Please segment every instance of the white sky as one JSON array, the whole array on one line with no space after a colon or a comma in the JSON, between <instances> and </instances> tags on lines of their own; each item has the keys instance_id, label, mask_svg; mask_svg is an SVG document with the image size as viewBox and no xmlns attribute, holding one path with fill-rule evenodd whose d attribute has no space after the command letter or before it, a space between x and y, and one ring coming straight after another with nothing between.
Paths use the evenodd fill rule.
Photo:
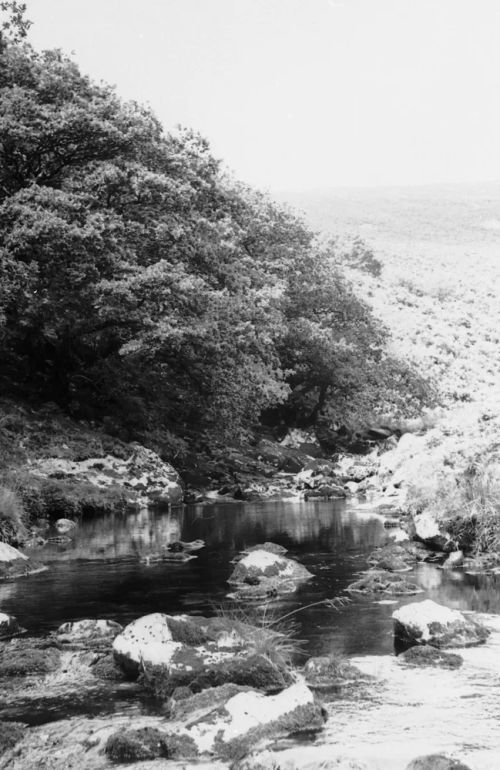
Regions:
<instances>
[{"instance_id":1,"label":"white sky","mask_svg":"<svg viewBox=\"0 0 500 770\"><path fill-rule=\"evenodd\" d=\"M29 37L36 48L59 47L74 54L83 71L116 86L121 96L149 103L167 128L178 123L194 127L210 140L214 152L242 179L258 186L284 190L356 185L409 184L500 179L500 0L26 0L33 25Z\"/></svg>"}]
</instances>

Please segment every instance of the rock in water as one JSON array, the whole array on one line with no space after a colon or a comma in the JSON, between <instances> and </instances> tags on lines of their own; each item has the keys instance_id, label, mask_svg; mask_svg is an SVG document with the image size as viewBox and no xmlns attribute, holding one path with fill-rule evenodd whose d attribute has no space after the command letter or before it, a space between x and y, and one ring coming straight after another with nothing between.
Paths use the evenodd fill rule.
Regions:
<instances>
[{"instance_id":1,"label":"rock in water","mask_svg":"<svg viewBox=\"0 0 500 770\"><path fill-rule=\"evenodd\" d=\"M398 656L398 661L402 662L413 667L426 667L428 666L449 669L455 669L460 667L463 663L463 659L460 655L452 653L447 653L437 648L427 645L417 645L407 650Z\"/></svg>"},{"instance_id":2,"label":"rock in water","mask_svg":"<svg viewBox=\"0 0 500 770\"><path fill-rule=\"evenodd\" d=\"M239 685L268 690L278 690L290 684L291 676L284 661L271 659L267 654L280 635L275 632L226 618L209 618L182 616L168 616L157 613L139 619L130 624L114 641L113 650L116 661L127 674L138 674L142 669L146 686L159 697L169 697L177 687L190 686L194 692L231 682Z\"/></svg>"},{"instance_id":3,"label":"rock in water","mask_svg":"<svg viewBox=\"0 0 500 770\"><path fill-rule=\"evenodd\" d=\"M56 635L59 640L67 642L86 640L101 640L105 638L115 638L123 629L121 625L114 621L103 619L85 619L80 621L67 622L61 625L57 630Z\"/></svg>"},{"instance_id":4,"label":"rock in water","mask_svg":"<svg viewBox=\"0 0 500 770\"><path fill-rule=\"evenodd\" d=\"M20 633L23 631L15 617L4 613L0 613L0 639L5 639Z\"/></svg>"},{"instance_id":5,"label":"rock in water","mask_svg":"<svg viewBox=\"0 0 500 770\"><path fill-rule=\"evenodd\" d=\"M61 518L56 521L55 526L57 530L60 534L67 534L74 531L77 526L76 522L72 520L64 518Z\"/></svg>"},{"instance_id":6,"label":"rock in water","mask_svg":"<svg viewBox=\"0 0 500 770\"><path fill-rule=\"evenodd\" d=\"M430 600L409 604L395 611L392 616L394 620L394 632L396 637L411 644L427 644L437 647L466 647L483 643L489 635L489 630L479 623L465 616L458 611L440 605Z\"/></svg>"},{"instance_id":7,"label":"rock in water","mask_svg":"<svg viewBox=\"0 0 500 770\"><path fill-rule=\"evenodd\" d=\"M3 579L12 579L42 571L45 569L43 566L32 561L24 554L15 548L3 542L0 542L0 581Z\"/></svg>"},{"instance_id":8,"label":"rock in water","mask_svg":"<svg viewBox=\"0 0 500 770\"><path fill-rule=\"evenodd\" d=\"M238 562L233 572L228 580L229 583L236 584L243 583L249 579L256 578L261 579L276 578L291 581L300 581L309 579L312 575L304 566L293 560L270 552L266 550L259 550L252 551Z\"/></svg>"}]
</instances>

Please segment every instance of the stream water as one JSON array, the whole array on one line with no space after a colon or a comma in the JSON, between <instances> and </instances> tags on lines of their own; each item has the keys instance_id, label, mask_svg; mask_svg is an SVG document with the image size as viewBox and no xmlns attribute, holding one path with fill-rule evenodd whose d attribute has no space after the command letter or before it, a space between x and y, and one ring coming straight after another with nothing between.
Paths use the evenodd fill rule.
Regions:
<instances>
[{"instance_id":1,"label":"stream water","mask_svg":"<svg viewBox=\"0 0 500 770\"><path fill-rule=\"evenodd\" d=\"M339 502L220 504L209 506L194 506L163 514L144 511L138 514L93 519L81 523L72 541L66 545L49 544L33 553L33 557L50 567L44 573L0 585L0 610L15 615L30 634L40 634L56 628L64 621L93 617L106 617L124 624L149 612L212 614L227 603L228 578L233 568L231 561L242 549L269 540L288 547L290 556L305 565L315 577L296 592L272 604L273 611L279 616L322 599L338 597L366 566L366 555L390 537L381 518L369 510ZM393 650L391 615L397 605L416 600L410 596L393 601L379 597L351 597L351 602L337 612L320 604L296 614L298 636L305 641L304 651L307 655L337 652L345 655L390 654ZM416 599L430 598L449 607L487 612L500 612L500 577L469 575L461 571L444 571L430 565L419 565L407 577L421 585L426 591ZM189 541L202 538L206 544L193 560L183 563L162 562L144 563L143 558L174 540Z\"/></svg>"},{"instance_id":2,"label":"stream water","mask_svg":"<svg viewBox=\"0 0 500 770\"><path fill-rule=\"evenodd\" d=\"M80 524L74 538L65 546L51 542L31 555L49 566L47 572L0 585L0 610L16 615L30 635L41 635L68 620L96 617L112 618L123 624L154 611L210 615L226 603L233 558L244 548L269 540L281 544L315 576L293 593L272 604L278 617L304 606L296 616L298 638L304 640L304 655L339 653L350 657L366 673L374 677L355 694L340 695L327 706L329 716L324 730L316 739L327 759L332 751L356 759L365 759L374 770L401 770L416 755L442 750L468 761L474 770L497 770L500 765L499 706L497 694L500 690L500 576L468 575L462 570L444 570L422 563L404 577L421 585L425 592L417 597L354 597L338 611L314 602L344 595L345 589L367 566L367 555L391 536L382 519L366 506L352 506L343 502L277 503L200 505L162 514L150 512L89 520ZM462 651L466 662L460 670L408 669L394 656L391 614L398 605L428 598L457 609L489 613L488 624L495 629L485 646ZM75 715L136 714L154 713L158 706L121 685L112 689L108 683L92 692L60 694L50 702L45 698L9 705L0 703L0 719L20 720L35 725ZM145 563L145 557L173 541L202 538L206 544L192 561ZM284 741L279 747L300 750L300 744Z\"/></svg>"}]
</instances>

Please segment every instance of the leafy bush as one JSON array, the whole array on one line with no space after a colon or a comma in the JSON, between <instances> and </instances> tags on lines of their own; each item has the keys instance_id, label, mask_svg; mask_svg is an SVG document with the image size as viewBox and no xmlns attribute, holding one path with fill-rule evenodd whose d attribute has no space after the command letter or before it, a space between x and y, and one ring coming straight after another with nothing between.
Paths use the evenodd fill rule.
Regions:
<instances>
[{"instance_id":1,"label":"leafy bush","mask_svg":"<svg viewBox=\"0 0 500 770\"><path fill-rule=\"evenodd\" d=\"M0 485L0 541L6 542L12 544L21 544L27 536L26 521L26 514L21 497L16 489L11 486Z\"/></svg>"}]
</instances>

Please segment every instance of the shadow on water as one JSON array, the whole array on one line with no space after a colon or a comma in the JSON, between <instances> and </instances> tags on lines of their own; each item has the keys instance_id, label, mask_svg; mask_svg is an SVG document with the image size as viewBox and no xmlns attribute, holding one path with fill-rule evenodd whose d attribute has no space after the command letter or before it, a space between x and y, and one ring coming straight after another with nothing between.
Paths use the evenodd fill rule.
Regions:
<instances>
[{"instance_id":1,"label":"shadow on water","mask_svg":"<svg viewBox=\"0 0 500 770\"><path fill-rule=\"evenodd\" d=\"M341 502L315 502L303 503L275 502L252 504L219 504L211 506L196 506L161 514L145 511L136 514L95 519L84 522L79 528L73 541L66 546L50 544L37 551L35 557L49 565L47 572L0 586L0 609L15 615L31 634L39 634L55 628L64 621L89 617L106 617L124 623L150 612L213 614L215 606L225 605L233 557L244 548L269 540L288 547L290 555L305 565L314 577L295 592L272 604L277 616L324 599L340 596L366 565L366 556L388 536L380 517L366 510L360 511ZM306 641L305 651L308 655L335 652L351 655L392 653L393 648L391 614L397 605L415 600L410 596L393 603L386 597L357 597L339 612L318 604L296 615L298 636ZM418 600L428 597L452 607L500 613L499 578L468 575L458 571L445 572L428 565L419 565L411 575L426 591ZM158 562L147 565L140 559L176 540L193 540L204 539L207 547L197 552L197 558L185 563Z\"/></svg>"}]
</instances>

